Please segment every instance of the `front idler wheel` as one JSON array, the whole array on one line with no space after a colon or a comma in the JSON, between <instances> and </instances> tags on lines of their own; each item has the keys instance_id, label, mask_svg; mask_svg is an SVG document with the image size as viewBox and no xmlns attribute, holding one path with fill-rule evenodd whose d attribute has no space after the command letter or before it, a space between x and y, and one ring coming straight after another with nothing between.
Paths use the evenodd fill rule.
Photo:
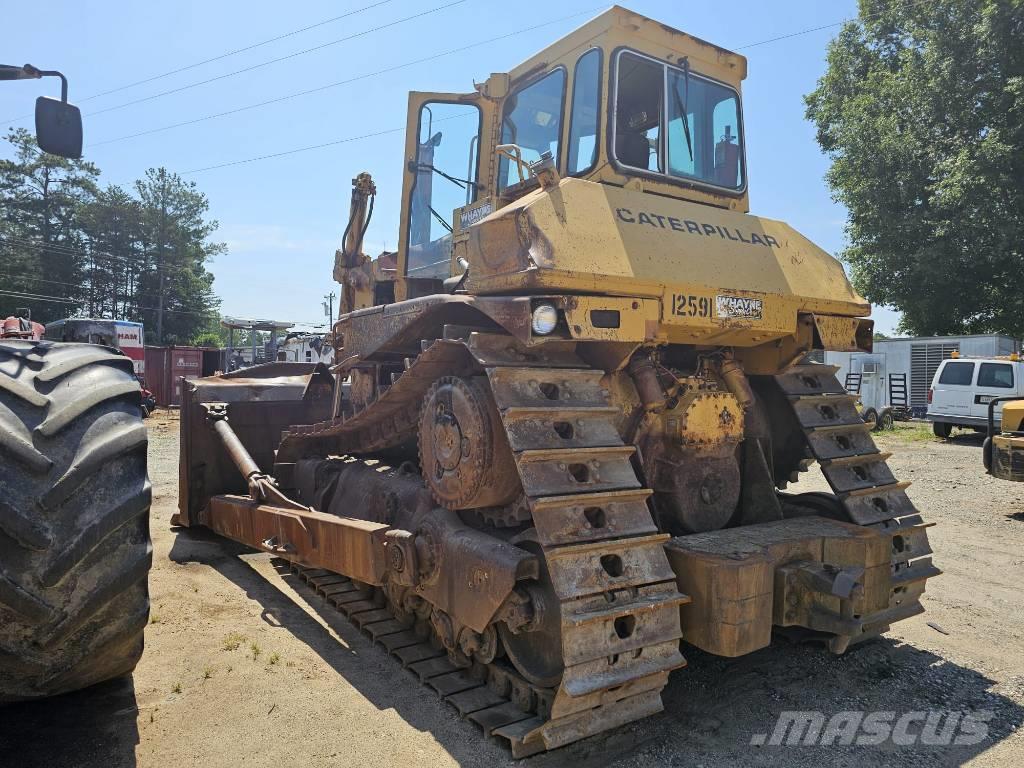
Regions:
<instances>
[{"instance_id":1,"label":"front idler wheel","mask_svg":"<svg viewBox=\"0 0 1024 768\"><path fill-rule=\"evenodd\" d=\"M484 377L471 378L445 377L436 381L424 398L418 430L420 460L423 477L437 502L446 508L456 510L505 505L511 503L520 495L521 485L500 417Z\"/></svg>"}]
</instances>

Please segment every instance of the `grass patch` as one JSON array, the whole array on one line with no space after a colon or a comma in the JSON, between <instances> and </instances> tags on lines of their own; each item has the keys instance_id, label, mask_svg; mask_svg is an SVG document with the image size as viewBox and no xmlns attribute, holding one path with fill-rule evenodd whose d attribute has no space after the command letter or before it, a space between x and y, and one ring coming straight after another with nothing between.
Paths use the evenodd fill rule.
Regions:
<instances>
[{"instance_id":1,"label":"grass patch","mask_svg":"<svg viewBox=\"0 0 1024 768\"><path fill-rule=\"evenodd\" d=\"M245 636L233 631L225 637L222 644L223 651L233 651L240 648L242 643L246 640Z\"/></svg>"},{"instance_id":2,"label":"grass patch","mask_svg":"<svg viewBox=\"0 0 1024 768\"><path fill-rule=\"evenodd\" d=\"M256 661L262 652L262 648L255 642L252 642L250 646L250 651L252 655L252 660Z\"/></svg>"},{"instance_id":3,"label":"grass patch","mask_svg":"<svg viewBox=\"0 0 1024 768\"><path fill-rule=\"evenodd\" d=\"M279 653L275 652L269 656L268 661L269 664L274 665L278 664L280 660Z\"/></svg>"},{"instance_id":4,"label":"grass patch","mask_svg":"<svg viewBox=\"0 0 1024 768\"><path fill-rule=\"evenodd\" d=\"M182 686L180 682L176 682L171 689L172 693L179 694L182 692Z\"/></svg>"},{"instance_id":5,"label":"grass patch","mask_svg":"<svg viewBox=\"0 0 1024 768\"><path fill-rule=\"evenodd\" d=\"M162 621L160 615L155 613L151 613L149 623L152 624L158 624Z\"/></svg>"},{"instance_id":6,"label":"grass patch","mask_svg":"<svg viewBox=\"0 0 1024 768\"><path fill-rule=\"evenodd\" d=\"M936 437L933 433L931 423L911 422L895 422L893 430L885 430L871 433L876 441L884 443L889 441L904 442L941 442L941 438Z\"/></svg>"},{"instance_id":7,"label":"grass patch","mask_svg":"<svg viewBox=\"0 0 1024 768\"><path fill-rule=\"evenodd\" d=\"M203 671L203 679L204 681L212 678L214 670L212 666L206 666Z\"/></svg>"}]
</instances>

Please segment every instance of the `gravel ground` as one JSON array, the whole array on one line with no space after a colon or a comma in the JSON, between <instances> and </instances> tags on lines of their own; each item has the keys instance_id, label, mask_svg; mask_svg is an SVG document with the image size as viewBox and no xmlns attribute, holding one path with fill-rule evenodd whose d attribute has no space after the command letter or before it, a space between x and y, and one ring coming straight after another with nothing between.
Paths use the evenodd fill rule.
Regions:
<instances>
[{"instance_id":1,"label":"gravel ground","mask_svg":"<svg viewBox=\"0 0 1024 768\"><path fill-rule=\"evenodd\" d=\"M152 597L154 618L147 632L147 649L134 677L61 698L0 709L0 766L202 766L209 768L232 766L501 766L514 764L506 749L488 741L305 588L277 572L268 557L200 532L169 529L177 499L177 415L161 412L151 423L150 470L154 484ZM930 522L935 561L946 573L931 582L925 598L926 614L901 623L884 637L836 658L816 647L779 644L741 659L725 660L685 648L689 666L673 674L665 693L666 713L524 763L532 768L552 766L913 765L1019 766L1024 763L1024 742L1018 729L1024 717L1024 613L1019 590L1024 578L1024 486L996 481L982 474L979 440L969 436L941 442L919 427L902 426L880 440L898 477L915 482L909 493ZM974 746L751 746L754 735L771 733L780 712L821 711L827 718L844 711L986 710L994 713L985 739ZM794 490L825 489L820 472L812 469Z\"/></svg>"}]
</instances>

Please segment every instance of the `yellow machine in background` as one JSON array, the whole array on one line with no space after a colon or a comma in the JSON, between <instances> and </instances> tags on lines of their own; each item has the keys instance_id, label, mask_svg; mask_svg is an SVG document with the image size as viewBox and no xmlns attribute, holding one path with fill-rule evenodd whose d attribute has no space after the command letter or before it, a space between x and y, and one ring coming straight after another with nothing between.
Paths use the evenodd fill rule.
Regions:
<instances>
[{"instance_id":1,"label":"yellow machine in background","mask_svg":"<svg viewBox=\"0 0 1024 768\"><path fill-rule=\"evenodd\" d=\"M360 249L377 189L365 172L354 179L349 222L333 273L343 287L333 369L274 366L192 382L182 410L182 492L177 524L201 525L291 560L312 585L485 731L509 740L516 757L560 746L658 711L669 672L684 665L680 639L713 653L734 657L766 646L775 633L822 641L837 653L923 610L919 601L933 568L925 525L830 367L805 362L814 350L871 350L869 306L851 287L839 263L785 223L750 215L740 92L745 58L616 6L505 74L493 74L468 94L410 94L398 252L370 260ZM834 493L780 493L817 459Z\"/></svg>"},{"instance_id":2,"label":"yellow machine in background","mask_svg":"<svg viewBox=\"0 0 1024 768\"><path fill-rule=\"evenodd\" d=\"M1024 481L1024 399L1017 397L1006 397L989 400L988 425L988 435L983 446L983 460L986 471L994 477L1001 479L1015 481ZM1003 403L1001 414L999 433L995 433L994 408L999 403Z\"/></svg>"}]
</instances>

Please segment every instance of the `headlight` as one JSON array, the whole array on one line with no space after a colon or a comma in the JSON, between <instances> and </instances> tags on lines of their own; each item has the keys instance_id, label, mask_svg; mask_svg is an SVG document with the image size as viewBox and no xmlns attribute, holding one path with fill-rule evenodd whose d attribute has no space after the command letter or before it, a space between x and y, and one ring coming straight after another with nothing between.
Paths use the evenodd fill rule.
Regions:
<instances>
[{"instance_id":1,"label":"headlight","mask_svg":"<svg viewBox=\"0 0 1024 768\"><path fill-rule=\"evenodd\" d=\"M534 309L532 315L532 329L535 334L540 335L546 335L551 333L555 328L558 322L558 313L555 307L549 304L541 304Z\"/></svg>"}]
</instances>

